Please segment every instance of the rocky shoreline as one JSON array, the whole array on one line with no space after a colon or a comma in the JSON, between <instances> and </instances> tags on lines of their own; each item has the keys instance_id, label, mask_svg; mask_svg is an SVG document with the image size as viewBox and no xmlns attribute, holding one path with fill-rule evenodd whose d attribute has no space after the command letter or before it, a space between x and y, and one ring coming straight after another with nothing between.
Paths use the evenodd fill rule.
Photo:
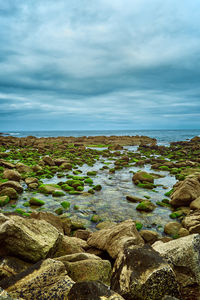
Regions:
<instances>
[{"instance_id":1,"label":"rocky shoreline","mask_svg":"<svg viewBox=\"0 0 200 300\"><path fill-rule=\"evenodd\" d=\"M0 298L5 299L111 299L140 300L168 299L193 300L200 299L199 285L200 281L200 158L200 138L196 137L189 141L172 143L169 147L157 146L156 140L146 137L125 137L37 138L33 137L21 138L0 136L0 204L2 208L0 215L0 260ZM166 193L165 199L156 202L149 197L143 198L136 195L127 195L127 200L135 205L137 211L145 215L159 207L164 207L172 220L165 225L163 235L151 229L142 229L142 224L132 219L119 222L104 220L97 213L92 216L91 221L95 226L94 230L85 228L80 219L75 220L67 215L70 203L62 200L60 207L53 212L42 211L46 201L33 197L23 202L29 210L15 209L18 199L27 191L40 194L49 195L56 201L67 195L84 196L98 195L103 187L94 183L96 174L92 169L85 175L81 173L81 166L85 164L91 167L104 157L106 167L101 170L113 175L123 169L138 168L136 172L132 172L132 185L143 191L152 191L159 187L156 180L163 176L163 171L176 177L177 181L172 190ZM137 152L132 152L123 148L124 145L138 145ZM55 177L59 180L56 184L44 184L44 179ZM151 166L152 172L141 171L141 167L147 164ZM110 159L113 163L111 167L107 163ZM13 211L6 210L13 205ZM67 179L59 181L64 175ZM74 213L78 208L74 206Z\"/></svg>"}]
</instances>

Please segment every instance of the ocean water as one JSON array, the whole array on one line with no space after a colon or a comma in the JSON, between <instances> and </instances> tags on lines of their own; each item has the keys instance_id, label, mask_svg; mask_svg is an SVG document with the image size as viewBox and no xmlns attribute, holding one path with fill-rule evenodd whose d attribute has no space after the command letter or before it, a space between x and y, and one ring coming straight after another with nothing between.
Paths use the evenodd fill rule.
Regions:
<instances>
[{"instance_id":1,"label":"ocean water","mask_svg":"<svg viewBox=\"0 0 200 300\"><path fill-rule=\"evenodd\" d=\"M71 136L75 137L88 136L102 136L100 135L109 136L115 135L117 136L121 136L125 135L130 136L142 135L151 137L152 138L156 138L159 145L167 145L171 142L176 141L183 141L188 140L196 136L200 136L200 129L195 129L191 130L98 130L68 131L66 130L60 131L9 131L4 133L3 135L9 135L17 137L25 137L29 136L42 137L52 137L67 136L65 137Z\"/></svg>"}]
</instances>

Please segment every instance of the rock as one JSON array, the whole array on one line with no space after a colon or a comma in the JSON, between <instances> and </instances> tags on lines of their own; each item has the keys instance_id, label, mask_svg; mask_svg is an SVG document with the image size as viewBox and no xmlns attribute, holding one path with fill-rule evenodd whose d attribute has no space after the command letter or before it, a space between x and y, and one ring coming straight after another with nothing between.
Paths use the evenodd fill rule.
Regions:
<instances>
[{"instance_id":1,"label":"rock","mask_svg":"<svg viewBox=\"0 0 200 300\"><path fill-rule=\"evenodd\" d=\"M69 276L76 282L85 281L95 280L99 280L104 283L109 285L110 283L111 271L111 265L109 261L107 260L103 260L97 256L92 254L84 253L77 253L79 254L75 254L63 256L56 259L63 262L65 266Z\"/></svg>"},{"instance_id":2,"label":"rock","mask_svg":"<svg viewBox=\"0 0 200 300\"><path fill-rule=\"evenodd\" d=\"M8 187L9 188L5 188L1 190L0 191L0 196L7 196L11 199L14 200L18 199L18 194L14 188Z\"/></svg>"},{"instance_id":3,"label":"rock","mask_svg":"<svg viewBox=\"0 0 200 300\"><path fill-rule=\"evenodd\" d=\"M64 159L61 158L57 158L59 159L55 159L54 162L56 166L59 166L63 164L64 163L70 163L70 161L63 158Z\"/></svg>"},{"instance_id":4,"label":"rock","mask_svg":"<svg viewBox=\"0 0 200 300\"><path fill-rule=\"evenodd\" d=\"M150 174L144 171L140 171L134 174L132 179L134 183L138 184L137 183L137 182L146 183L146 182L153 183L154 183L154 177Z\"/></svg>"},{"instance_id":5,"label":"rock","mask_svg":"<svg viewBox=\"0 0 200 300\"><path fill-rule=\"evenodd\" d=\"M27 268L31 266L31 264L23 261L15 257L5 257L0 260L0 280L1 280L8 277L15 275L22 272L27 269Z\"/></svg>"},{"instance_id":6,"label":"rock","mask_svg":"<svg viewBox=\"0 0 200 300\"><path fill-rule=\"evenodd\" d=\"M57 216L56 216L53 214L49 212L32 212L31 214L31 218L33 218L39 220L44 220L49 223L57 229L60 233L64 234L63 223L61 219Z\"/></svg>"},{"instance_id":7,"label":"rock","mask_svg":"<svg viewBox=\"0 0 200 300\"><path fill-rule=\"evenodd\" d=\"M8 293L1 288L0 289L0 299L3 300L19 300L22 298L15 299L17 298L12 298Z\"/></svg>"},{"instance_id":8,"label":"rock","mask_svg":"<svg viewBox=\"0 0 200 300\"><path fill-rule=\"evenodd\" d=\"M9 196L5 195L7 196L0 196L0 207L4 206L9 203L10 199Z\"/></svg>"},{"instance_id":9,"label":"rock","mask_svg":"<svg viewBox=\"0 0 200 300\"><path fill-rule=\"evenodd\" d=\"M181 237L188 236L189 235L189 231L185 228L180 228L180 230L178 232L178 236Z\"/></svg>"},{"instance_id":10,"label":"rock","mask_svg":"<svg viewBox=\"0 0 200 300\"><path fill-rule=\"evenodd\" d=\"M46 203L45 202L35 197L33 197L29 200L29 204L35 206L42 206Z\"/></svg>"},{"instance_id":11,"label":"rock","mask_svg":"<svg viewBox=\"0 0 200 300\"><path fill-rule=\"evenodd\" d=\"M190 203L190 209L195 210L200 210L200 196L194 200Z\"/></svg>"},{"instance_id":12,"label":"rock","mask_svg":"<svg viewBox=\"0 0 200 300\"><path fill-rule=\"evenodd\" d=\"M132 195L128 195L127 197L126 195L126 199L131 202L135 203L144 201L146 200Z\"/></svg>"},{"instance_id":13,"label":"rock","mask_svg":"<svg viewBox=\"0 0 200 300\"><path fill-rule=\"evenodd\" d=\"M33 177L27 177L25 180L26 184L29 185L35 183L38 185L38 179Z\"/></svg>"},{"instance_id":14,"label":"rock","mask_svg":"<svg viewBox=\"0 0 200 300\"><path fill-rule=\"evenodd\" d=\"M3 174L3 178L8 179L12 181L18 181L18 183L21 179L21 176L18 171L7 169L5 170L4 170Z\"/></svg>"},{"instance_id":15,"label":"rock","mask_svg":"<svg viewBox=\"0 0 200 300\"><path fill-rule=\"evenodd\" d=\"M186 216L182 222L183 227L184 227L188 230L190 234L197 233L199 233L200 235L200 210L198 210L193 212L192 212L188 215Z\"/></svg>"},{"instance_id":16,"label":"rock","mask_svg":"<svg viewBox=\"0 0 200 300\"><path fill-rule=\"evenodd\" d=\"M106 250L112 258L116 258L119 252L122 251L125 244L143 245L144 243L143 239L140 236L135 226L135 223L131 220L127 220L119 224L113 226L107 229L103 229L97 232L94 232L88 240L87 242L89 246L98 248L98 249L102 250Z\"/></svg>"},{"instance_id":17,"label":"rock","mask_svg":"<svg viewBox=\"0 0 200 300\"><path fill-rule=\"evenodd\" d=\"M0 160L0 166L2 166L6 168L11 169L15 168L15 165L5 160L1 159Z\"/></svg>"},{"instance_id":18,"label":"rock","mask_svg":"<svg viewBox=\"0 0 200 300\"><path fill-rule=\"evenodd\" d=\"M88 230L85 230L79 229L75 232L74 237L80 238L78 239L82 239L86 241L87 241L90 236L91 236L92 232Z\"/></svg>"},{"instance_id":19,"label":"rock","mask_svg":"<svg viewBox=\"0 0 200 300\"><path fill-rule=\"evenodd\" d=\"M192 201L196 199L200 196L200 183L198 179L194 177L188 177L184 180L179 182L174 186L174 190L172 194L171 195L171 199L170 204L175 207L185 206L189 206Z\"/></svg>"},{"instance_id":20,"label":"rock","mask_svg":"<svg viewBox=\"0 0 200 300\"><path fill-rule=\"evenodd\" d=\"M0 236L1 246L9 253L31 262L36 262L47 257L51 257L57 250L59 244L62 240L62 236L57 230L57 229L45 221L41 220L29 219L20 217L16 215L11 215L9 218L0 213Z\"/></svg>"},{"instance_id":21,"label":"rock","mask_svg":"<svg viewBox=\"0 0 200 300\"><path fill-rule=\"evenodd\" d=\"M75 283L71 289L68 294L68 300L96 300L100 299L105 300L124 300L124 298L110 289L108 286L99 281L87 281L83 282L79 282Z\"/></svg>"},{"instance_id":22,"label":"rock","mask_svg":"<svg viewBox=\"0 0 200 300\"><path fill-rule=\"evenodd\" d=\"M60 167L62 170L72 170L72 164L70 163L65 163L67 162L63 163L62 164Z\"/></svg>"},{"instance_id":23,"label":"rock","mask_svg":"<svg viewBox=\"0 0 200 300\"><path fill-rule=\"evenodd\" d=\"M181 228L182 227L180 223L176 222L170 222L166 224L164 228L164 232L167 234L171 236L175 236L179 234L178 233Z\"/></svg>"},{"instance_id":24,"label":"rock","mask_svg":"<svg viewBox=\"0 0 200 300\"><path fill-rule=\"evenodd\" d=\"M96 226L97 229L101 230L102 229L106 229L112 227L114 225L116 225L116 223L111 221L105 221L98 223Z\"/></svg>"},{"instance_id":25,"label":"rock","mask_svg":"<svg viewBox=\"0 0 200 300\"><path fill-rule=\"evenodd\" d=\"M75 237L72 237L64 236L58 247L58 249L54 256L54 257L58 257L70 254L80 253L85 252L85 250L89 248L89 247L86 241L83 240Z\"/></svg>"},{"instance_id":26,"label":"rock","mask_svg":"<svg viewBox=\"0 0 200 300\"><path fill-rule=\"evenodd\" d=\"M136 208L139 212L140 211L150 212L154 210L156 207L156 205L149 200L145 200L141 202L136 206Z\"/></svg>"},{"instance_id":27,"label":"rock","mask_svg":"<svg viewBox=\"0 0 200 300\"><path fill-rule=\"evenodd\" d=\"M149 300L161 300L164 295L179 296L178 285L175 276L174 272L170 266L159 254L148 245L146 245L142 247L129 247L124 249L119 255L116 259L111 280L111 289L112 289L121 295L126 299Z\"/></svg>"},{"instance_id":28,"label":"rock","mask_svg":"<svg viewBox=\"0 0 200 300\"><path fill-rule=\"evenodd\" d=\"M153 244L152 246L155 250L159 252L161 256L168 260L168 262L172 265L176 275L178 281L183 287L191 285L196 284L200 285L200 266L199 262L200 256L200 234L193 234L188 236L183 237L176 240L169 241L168 243L163 243L159 241Z\"/></svg>"},{"instance_id":29,"label":"rock","mask_svg":"<svg viewBox=\"0 0 200 300\"><path fill-rule=\"evenodd\" d=\"M49 166L55 166L55 164L51 157L47 156L44 156L43 159L42 159L45 164Z\"/></svg>"},{"instance_id":30,"label":"rock","mask_svg":"<svg viewBox=\"0 0 200 300\"><path fill-rule=\"evenodd\" d=\"M32 171L30 167L25 165L22 163L17 163L15 167L16 167L19 173L28 173Z\"/></svg>"},{"instance_id":31,"label":"rock","mask_svg":"<svg viewBox=\"0 0 200 300\"><path fill-rule=\"evenodd\" d=\"M26 270L26 271L5 280L1 281L0 285L13 297L22 297L22 299L30 299L37 300L41 299L45 300L54 299L65 299L74 282L67 274L64 264L62 262L51 259L46 259L35 264Z\"/></svg>"},{"instance_id":32,"label":"rock","mask_svg":"<svg viewBox=\"0 0 200 300\"><path fill-rule=\"evenodd\" d=\"M153 244L154 242L158 240L158 233L154 231L146 230L140 230L140 234L142 238L143 238L146 243Z\"/></svg>"},{"instance_id":33,"label":"rock","mask_svg":"<svg viewBox=\"0 0 200 300\"><path fill-rule=\"evenodd\" d=\"M20 182L12 181L6 181L8 182L1 183L0 186L0 191L1 191L6 188L12 188L16 190L16 192L21 193L23 192L23 187L18 183Z\"/></svg>"},{"instance_id":34,"label":"rock","mask_svg":"<svg viewBox=\"0 0 200 300\"><path fill-rule=\"evenodd\" d=\"M27 186L31 189L37 189L38 188L38 184L36 183L32 183Z\"/></svg>"},{"instance_id":35,"label":"rock","mask_svg":"<svg viewBox=\"0 0 200 300\"><path fill-rule=\"evenodd\" d=\"M40 184L38 191L41 193L47 194L51 194L56 191L61 191L61 189L59 185L53 184L42 184L41 186Z\"/></svg>"}]
</instances>

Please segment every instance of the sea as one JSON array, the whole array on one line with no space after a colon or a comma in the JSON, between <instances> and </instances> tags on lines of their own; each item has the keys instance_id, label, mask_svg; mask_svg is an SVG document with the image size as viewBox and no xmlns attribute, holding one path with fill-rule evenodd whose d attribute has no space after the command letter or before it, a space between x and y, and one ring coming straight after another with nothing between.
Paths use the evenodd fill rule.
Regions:
<instances>
[{"instance_id":1,"label":"sea","mask_svg":"<svg viewBox=\"0 0 200 300\"><path fill-rule=\"evenodd\" d=\"M196 136L200 136L200 129L189 129L187 130L75 130L67 131L69 130L55 131L11 131L3 132L4 136L27 137L27 136L44 137L59 137L63 136L67 137L71 136L75 137L88 136L135 136L137 135L142 136L147 136L152 138L156 138L158 145L168 145L172 142L179 141L186 141Z\"/></svg>"}]
</instances>

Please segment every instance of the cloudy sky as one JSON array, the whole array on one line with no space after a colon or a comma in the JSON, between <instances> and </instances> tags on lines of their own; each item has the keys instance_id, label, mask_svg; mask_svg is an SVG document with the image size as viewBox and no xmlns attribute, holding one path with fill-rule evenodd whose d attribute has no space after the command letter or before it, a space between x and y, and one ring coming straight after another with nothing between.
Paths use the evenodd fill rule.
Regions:
<instances>
[{"instance_id":1,"label":"cloudy sky","mask_svg":"<svg viewBox=\"0 0 200 300\"><path fill-rule=\"evenodd\" d=\"M11 130L26 130L133 129L187 129L200 128L200 0L174 0L59 0L0 0L0 131Z\"/></svg>"}]
</instances>

